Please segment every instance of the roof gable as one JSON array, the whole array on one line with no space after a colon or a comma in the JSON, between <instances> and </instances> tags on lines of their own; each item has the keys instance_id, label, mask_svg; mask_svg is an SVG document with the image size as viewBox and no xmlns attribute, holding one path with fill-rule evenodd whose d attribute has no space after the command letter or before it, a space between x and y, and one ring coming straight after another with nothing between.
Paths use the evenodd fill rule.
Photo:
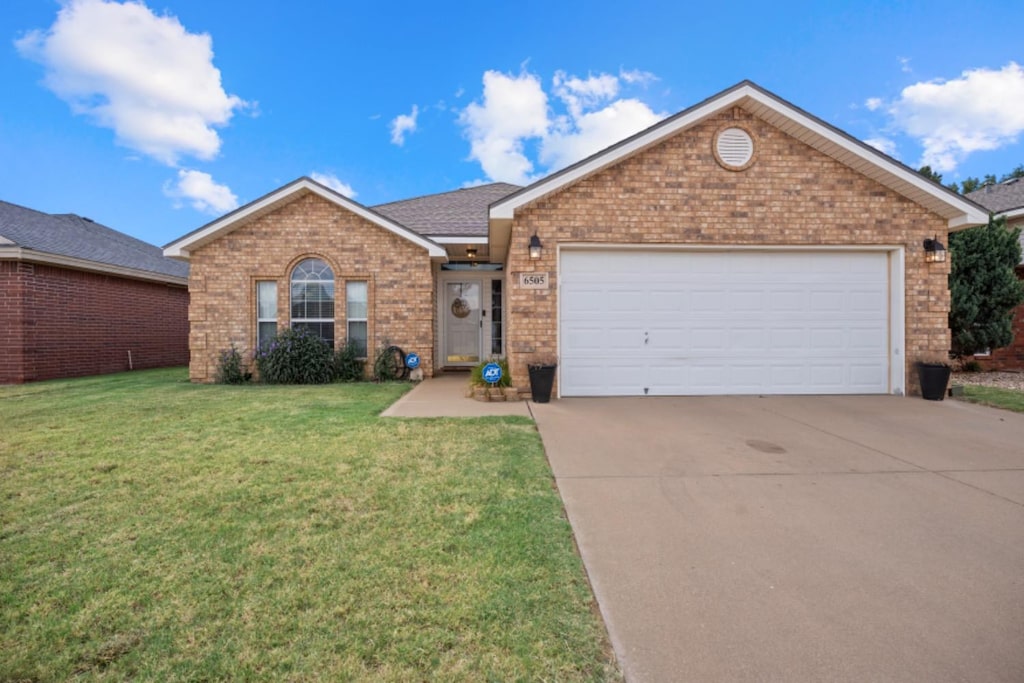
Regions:
<instances>
[{"instance_id":1,"label":"roof gable","mask_svg":"<svg viewBox=\"0 0 1024 683\"><path fill-rule=\"evenodd\" d=\"M188 276L188 265L165 258L162 254L160 248L86 218L73 214L49 214L0 200L0 256L49 263L56 265L91 270L144 279L185 284Z\"/></svg>"},{"instance_id":2,"label":"roof gable","mask_svg":"<svg viewBox=\"0 0 1024 683\"><path fill-rule=\"evenodd\" d=\"M302 196L312 193L354 214L425 249L431 258L444 260L447 256L444 247L397 222L322 185L307 177L302 177L164 246L164 254L170 258L188 259L191 251L211 242L256 218L265 215Z\"/></svg>"},{"instance_id":3,"label":"roof gable","mask_svg":"<svg viewBox=\"0 0 1024 683\"><path fill-rule=\"evenodd\" d=\"M503 251L516 210L526 206L650 148L675 135L719 113L738 106L795 138L944 218L951 231L987 223L988 216L983 207L924 177L912 169L752 83L744 81L635 135L495 202L490 209L490 243L493 254Z\"/></svg>"}]
</instances>

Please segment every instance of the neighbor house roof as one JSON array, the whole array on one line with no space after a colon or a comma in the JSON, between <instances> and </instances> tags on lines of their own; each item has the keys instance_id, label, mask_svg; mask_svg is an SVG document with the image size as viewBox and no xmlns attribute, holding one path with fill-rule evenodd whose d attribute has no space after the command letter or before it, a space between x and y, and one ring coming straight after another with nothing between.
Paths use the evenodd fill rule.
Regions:
<instances>
[{"instance_id":1,"label":"neighbor house roof","mask_svg":"<svg viewBox=\"0 0 1024 683\"><path fill-rule=\"evenodd\" d=\"M521 186L505 183L491 183L483 185L403 200L374 206L374 210L423 235L434 237L486 237L488 232L488 208L490 204L519 190Z\"/></svg>"},{"instance_id":2,"label":"neighbor house roof","mask_svg":"<svg viewBox=\"0 0 1024 683\"><path fill-rule=\"evenodd\" d=\"M996 215L1005 214L1009 217L1024 215L1024 178L1013 178L1000 183L987 185L980 189L965 195L970 199L986 208Z\"/></svg>"},{"instance_id":3,"label":"neighbor house roof","mask_svg":"<svg viewBox=\"0 0 1024 683\"><path fill-rule=\"evenodd\" d=\"M444 259L448 256L443 246L386 216L350 199L307 177L302 177L164 246L164 254L171 258L188 259L191 251L222 236L245 224L279 208L304 195L315 194L425 249L431 258Z\"/></svg>"},{"instance_id":4,"label":"neighbor house roof","mask_svg":"<svg viewBox=\"0 0 1024 683\"><path fill-rule=\"evenodd\" d=\"M988 185L966 195L977 203L989 209L993 214L1005 216L1012 226L1018 224L1024 216L1024 178L1012 178L1001 183ZM1019 236L1022 249L1022 258L1021 265L1024 266L1024 229Z\"/></svg>"},{"instance_id":5,"label":"neighbor house roof","mask_svg":"<svg viewBox=\"0 0 1024 683\"><path fill-rule=\"evenodd\" d=\"M0 258L16 259L108 273L141 279L187 284L189 265L165 258L159 248L86 218L73 214L49 214L0 200Z\"/></svg>"},{"instance_id":6,"label":"neighbor house roof","mask_svg":"<svg viewBox=\"0 0 1024 683\"><path fill-rule=\"evenodd\" d=\"M740 107L806 144L917 203L947 220L948 228L953 231L987 223L988 211L968 199L922 176L914 170L749 81L745 81L709 98L563 170L538 181L495 203L490 210L491 231L489 240L492 258L503 258L515 211L643 151L732 107Z\"/></svg>"}]
</instances>

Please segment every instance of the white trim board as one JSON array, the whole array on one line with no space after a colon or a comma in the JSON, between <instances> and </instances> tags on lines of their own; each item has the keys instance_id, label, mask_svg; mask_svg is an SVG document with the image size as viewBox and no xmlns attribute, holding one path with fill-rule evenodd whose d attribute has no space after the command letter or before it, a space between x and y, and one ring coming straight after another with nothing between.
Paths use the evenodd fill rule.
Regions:
<instances>
[{"instance_id":1,"label":"white trim board","mask_svg":"<svg viewBox=\"0 0 1024 683\"><path fill-rule=\"evenodd\" d=\"M170 243L164 247L164 256L187 260L191 251L233 230L248 221L271 211L304 194L313 193L359 216L364 219L425 249L432 259L447 260L446 249L435 241L427 238L318 183L307 177L303 177L268 194Z\"/></svg>"}]
</instances>

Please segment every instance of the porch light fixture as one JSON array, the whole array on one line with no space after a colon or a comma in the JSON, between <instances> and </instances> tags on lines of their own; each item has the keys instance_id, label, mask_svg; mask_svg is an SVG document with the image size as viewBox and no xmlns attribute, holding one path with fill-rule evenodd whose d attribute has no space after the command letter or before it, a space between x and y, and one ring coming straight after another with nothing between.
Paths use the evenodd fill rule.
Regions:
<instances>
[{"instance_id":1,"label":"porch light fixture","mask_svg":"<svg viewBox=\"0 0 1024 683\"><path fill-rule=\"evenodd\" d=\"M466 254L467 258L471 259L475 259L477 255L477 249L474 247L467 247Z\"/></svg>"},{"instance_id":2,"label":"porch light fixture","mask_svg":"<svg viewBox=\"0 0 1024 683\"><path fill-rule=\"evenodd\" d=\"M946 255L947 251L944 245L936 238L929 239L925 239L923 244L925 253L925 260L927 263L946 262Z\"/></svg>"},{"instance_id":3,"label":"porch light fixture","mask_svg":"<svg viewBox=\"0 0 1024 683\"><path fill-rule=\"evenodd\" d=\"M537 260L541 258L543 246L536 234L535 234L530 238L529 245L529 255L531 260Z\"/></svg>"}]
</instances>

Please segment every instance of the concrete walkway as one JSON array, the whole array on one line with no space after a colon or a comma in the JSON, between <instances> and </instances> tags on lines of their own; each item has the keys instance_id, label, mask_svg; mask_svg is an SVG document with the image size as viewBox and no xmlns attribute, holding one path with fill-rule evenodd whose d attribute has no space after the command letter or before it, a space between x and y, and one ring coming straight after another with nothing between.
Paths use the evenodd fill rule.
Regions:
<instances>
[{"instance_id":1,"label":"concrete walkway","mask_svg":"<svg viewBox=\"0 0 1024 683\"><path fill-rule=\"evenodd\" d=\"M531 417L529 402L525 401L501 402L481 402L465 396L465 391L469 378L468 373L446 373L423 381L382 413L383 417L423 418L428 417L460 417L517 416Z\"/></svg>"}]
</instances>

